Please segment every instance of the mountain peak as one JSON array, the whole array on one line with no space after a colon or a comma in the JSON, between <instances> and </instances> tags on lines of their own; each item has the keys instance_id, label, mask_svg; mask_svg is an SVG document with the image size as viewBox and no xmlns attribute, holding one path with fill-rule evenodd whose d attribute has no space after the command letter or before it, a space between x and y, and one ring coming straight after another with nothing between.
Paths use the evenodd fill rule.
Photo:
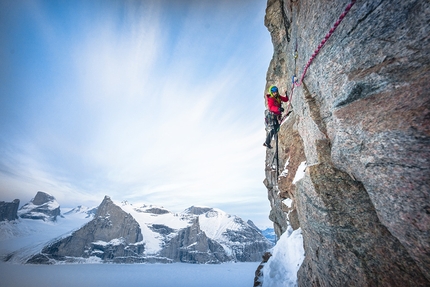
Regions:
<instances>
[{"instance_id":1,"label":"mountain peak","mask_svg":"<svg viewBox=\"0 0 430 287\"><path fill-rule=\"evenodd\" d=\"M33 204L36 205L41 205L49 202L50 201L55 201L55 197L48 193L40 191L38 191L36 195L32 201Z\"/></svg>"},{"instance_id":2,"label":"mountain peak","mask_svg":"<svg viewBox=\"0 0 430 287\"><path fill-rule=\"evenodd\" d=\"M57 216L61 215L60 207L59 203L56 201L55 197L45 192L38 191L35 197L28 203L21 207L19 211L18 210L18 214L21 218L34 219L48 221L56 221Z\"/></svg>"},{"instance_id":3,"label":"mountain peak","mask_svg":"<svg viewBox=\"0 0 430 287\"><path fill-rule=\"evenodd\" d=\"M214 209L210 207L196 206L192 206L184 210L184 214L185 213L196 215L200 215L212 210Z\"/></svg>"}]
</instances>

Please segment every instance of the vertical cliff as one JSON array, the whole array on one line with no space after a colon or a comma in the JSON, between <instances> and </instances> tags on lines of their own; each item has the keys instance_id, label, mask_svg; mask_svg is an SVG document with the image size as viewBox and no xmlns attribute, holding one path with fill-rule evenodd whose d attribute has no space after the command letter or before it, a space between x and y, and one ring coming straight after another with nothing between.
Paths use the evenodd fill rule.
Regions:
<instances>
[{"instance_id":1,"label":"vertical cliff","mask_svg":"<svg viewBox=\"0 0 430 287\"><path fill-rule=\"evenodd\" d=\"M277 165L274 149L267 151L265 184L267 188L272 209L270 215L278 236L285 232L289 224L295 229L301 227L304 241L305 257L298 273L298 286L430 286L430 280L430 175L430 2L421 0L393 1L357 1L311 64L301 85L295 88L291 103L292 113L280 128L278 141L279 151ZM306 64L321 41L350 2L346 0L268 0L265 23L272 37L274 54L267 73L267 86L276 85L290 94L292 75L300 77ZM302 162L306 162L305 176L300 181L293 181Z\"/></svg>"},{"instance_id":2,"label":"vertical cliff","mask_svg":"<svg viewBox=\"0 0 430 287\"><path fill-rule=\"evenodd\" d=\"M11 221L17 219L18 219L17 211L18 211L20 200L18 199L16 199L11 202L8 202L0 201L0 221L4 221L6 220Z\"/></svg>"},{"instance_id":3,"label":"vertical cliff","mask_svg":"<svg viewBox=\"0 0 430 287\"><path fill-rule=\"evenodd\" d=\"M144 262L140 256L144 251L145 248L139 223L129 214L113 203L113 201L106 195L96 212L94 219L89 222L65 238L53 240L51 243L44 247L40 253L31 257L26 263L35 264L54 264L56 260L66 262L78 262L78 258L99 258L107 262L123 263Z\"/></svg>"}]
</instances>

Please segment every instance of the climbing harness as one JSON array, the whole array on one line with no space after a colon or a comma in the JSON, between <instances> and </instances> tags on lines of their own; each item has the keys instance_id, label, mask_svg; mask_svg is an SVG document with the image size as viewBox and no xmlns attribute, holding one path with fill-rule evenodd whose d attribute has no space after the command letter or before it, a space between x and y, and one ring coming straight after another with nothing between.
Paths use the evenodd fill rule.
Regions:
<instances>
[{"instance_id":1,"label":"climbing harness","mask_svg":"<svg viewBox=\"0 0 430 287\"><path fill-rule=\"evenodd\" d=\"M352 1L348 4L335 23L318 46L308 61L305 67L301 76L300 81L297 81L296 75L292 75L292 85L289 102L285 114L282 118L280 123L281 125L288 115L289 110L295 86L298 87L301 85L309 67L327 41L335 31L352 7L355 4L356 0L350 0ZM296 60L298 56L297 45L297 39L296 41L296 45L294 53L295 68L296 70Z\"/></svg>"}]
</instances>

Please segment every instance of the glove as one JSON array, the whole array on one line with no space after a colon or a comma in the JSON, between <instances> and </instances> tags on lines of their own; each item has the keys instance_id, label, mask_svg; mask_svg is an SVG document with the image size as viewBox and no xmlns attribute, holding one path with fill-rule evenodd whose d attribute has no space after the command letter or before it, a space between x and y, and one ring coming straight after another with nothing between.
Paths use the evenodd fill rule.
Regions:
<instances>
[{"instance_id":1,"label":"glove","mask_svg":"<svg viewBox=\"0 0 430 287\"><path fill-rule=\"evenodd\" d=\"M284 108L280 107L279 110L281 113L284 112Z\"/></svg>"}]
</instances>

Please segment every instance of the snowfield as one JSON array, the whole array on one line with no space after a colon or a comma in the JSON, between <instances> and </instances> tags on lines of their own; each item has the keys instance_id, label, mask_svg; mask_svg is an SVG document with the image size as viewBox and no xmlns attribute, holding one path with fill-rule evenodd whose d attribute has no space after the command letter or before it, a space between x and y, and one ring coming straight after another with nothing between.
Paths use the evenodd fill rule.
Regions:
<instances>
[{"instance_id":1,"label":"snowfield","mask_svg":"<svg viewBox=\"0 0 430 287\"><path fill-rule=\"evenodd\" d=\"M145 243L145 255L154 255L162 249L163 237L158 233L153 231L149 227L155 224L166 226L175 230L181 229L191 225L190 221L193 217L189 217L176 213L172 213L162 207L152 205L146 206L148 205L134 205L125 201L122 202L114 201L116 205L121 207L124 211L132 215L135 220L139 223ZM159 214L155 214L148 212L155 209L162 210L167 213ZM176 232L169 235L172 236L176 235Z\"/></svg>"},{"instance_id":2,"label":"snowfield","mask_svg":"<svg viewBox=\"0 0 430 287\"><path fill-rule=\"evenodd\" d=\"M293 287L297 286L297 273L304 259L305 255L303 245L303 240L301 228L294 230L289 226L287 231L281 236L276 245L271 252L272 256L264 266L262 270L263 274L263 287Z\"/></svg>"},{"instance_id":3,"label":"snowfield","mask_svg":"<svg viewBox=\"0 0 430 287\"><path fill-rule=\"evenodd\" d=\"M41 251L46 244L68 236L94 218L95 208L80 206L70 210L66 210L55 222L22 218L11 222L0 222L0 257L9 261L0 261L0 287L29 286L41 287L60 286L115 286L182 287L202 286L207 287L218 286L233 287L252 286L256 270L260 262L209 264L190 264L184 263L162 264L105 264L97 257L77 259L72 263L63 263L51 265L39 265L23 264L33 255ZM197 217L201 229L210 238L218 241L230 253L234 245L243 243L229 241L225 231L238 232L251 226L238 217L215 208L201 207L192 207L180 213L174 213L159 206L139 204L135 205L125 202L113 202L134 217L141 227L146 247L146 256L152 256L161 250L165 237L176 236L180 230L193 224ZM274 255L265 266L263 286L277 286L274 281L296 283L296 275L290 272L297 272L302 251L294 255L292 253L295 245L301 245L301 234L289 231L291 236L284 236L278 241L287 243L289 251L279 247L273 249ZM97 245L116 245L121 243L122 238L108 242L96 241ZM277 264L286 264L291 254L295 260L283 270ZM164 228L166 233L155 232Z\"/></svg>"},{"instance_id":4,"label":"snowfield","mask_svg":"<svg viewBox=\"0 0 430 287\"><path fill-rule=\"evenodd\" d=\"M84 264L34 265L26 265L20 264L26 257L41 250L46 243L54 238L65 237L88 222L93 217L88 217L85 212L68 212L65 218L58 217L57 222L45 222L40 220L22 219L10 222L0 222L0 256L3 258L13 251L17 251L21 255L12 262L0 262L0 287L19 287L23 286L44 287L59 286L66 287L102 286L106 287L115 286L181 287L217 287L221 286L232 287L253 286L254 274L259 264L258 262L245 263L199 264L176 263L172 264L102 264L97 257L93 261L86 259ZM181 228L189 225L187 216L172 213L152 216L148 213L138 212L129 205L129 211L141 222L156 224L167 224L171 227ZM155 243L159 241L154 240L154 250L158 248ZM146 224L140 225L146 227Z\"/></svg>"},{"instance_id":5,"label":"snowfield","mask_svg":"<svg viewBox=\"0 0 430 287\"><path fill-rule=\"evenodd\" d=\"M72 213L65 217L58 217L56 222L28 219L19 219L11 222L7 221L0 222L0 257L4 257L12 252L18 255L13 258L13 263L21 263L26 260L34 254L41 251L44 246L49 242L55 239L65 237L71 234L73 231L78 229L92 219L92 217L85 217L87 213Z\"/></svg>"},{"instance_id":6,"label":"snowfield","mask_svg":"<svg viewBox=\"0 0 430 287\"><path fill-rule=\"evenodd\" d=\"M76 264L50 265L20 265L0 262L0 287L20 287L24 286L41 287L92 287L96 286L111 287L117 287L121 286L132 287L243 287L253 286L254 273L258 266L258 262L248 263L201 264L188 264L184 263L164 264Z\"/></svg>"}]
</instances>

